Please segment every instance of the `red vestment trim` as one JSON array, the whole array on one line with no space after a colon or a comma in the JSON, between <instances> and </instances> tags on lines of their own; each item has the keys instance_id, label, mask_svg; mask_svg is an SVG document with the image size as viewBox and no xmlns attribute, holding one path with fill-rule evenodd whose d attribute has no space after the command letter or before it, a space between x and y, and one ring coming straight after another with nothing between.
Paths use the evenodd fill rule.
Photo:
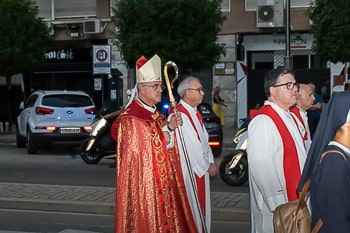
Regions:
<instances>
[{"instance_id":1,"label":"red vestment trim","mask_svg":"<svg viewBox=\"0 0 350 233\"><path fill-rule=\"evenodd\" d=\"M205 218L206 201L205 200L205 176L203 176L200 178L196 175L195 174L196 186L197 186L198 198L202 211L202 212Z\"/></svg>"},{"instance_id":2,"label":"red vestment trim","mask_svg":"<svg viewBox=\"0 0 350 233\"><path fill-rule=\"evenodd\" d=\"M198 198L200 206L201 206L202 212L205 218L206 207L205 202L206 204L205 197L205 176L203 176L200 178L195 174L196 185L197 189ZM192 125L192 126L196 132L199 140L200 142L200 137L196 127L195 126L194 122L190 114L186 108L182 105L180 103L178 106L178 111L184 113L189 119ZM196 112L199 114L196 114L201 124L201 126L203 121L202 117L198 111Z\"/></svg>"},{"instance_id":3,"label":"red vestment trim","mask_svg":"<svg viewBox=\"0 0 350 233\"><path fill-rule=\"evenodd\" d=\"M196 132L197 136L199 140L200 141L201 141L200 138L199 134L196 127L195 126L194 122L190 114L186 108L181 104L180 103L177 107L178 111L184 113L189 119L192 125L192 126ZM201 122L201 120L203 121L203 119L201 119L198 120ZM196 113L197 117L199 116Z\"/></svg>"},{"instance_id":4,"label":"red vestment trim","mask_svg":"<svg viewBox=\"0 0 350 233\"><path fill-rule=\"evenodd\" d=\"M273 108L269 105L264 105L258 110L253 110L249 113L251 113L251 119L257 115L262 114L269 116L274 122L281 136L283 143L283 149L284 155L283 163L284 173L286 185L288 200L292 201L297 199L297 187L301 176L300 169L299 161L295 144L293 138L285 124L281 118Z\"/></svg>"},{"instance_id":5,"label":"red vestment trim","mask_svg":"<svg viewBox=\"0 0 350 233\"><path fill-rule=\"evenodd\" d=\"M307 129L303 119L302 119L299 108L295 106L291 106L289 110L295 114L298 119L299 119L303 126L305 130L305 134L303 136L303 140L305 145L305 142L308 138ZM298 126L297 122L294 120L297 126Z\"/></svg>"}]
</instances>

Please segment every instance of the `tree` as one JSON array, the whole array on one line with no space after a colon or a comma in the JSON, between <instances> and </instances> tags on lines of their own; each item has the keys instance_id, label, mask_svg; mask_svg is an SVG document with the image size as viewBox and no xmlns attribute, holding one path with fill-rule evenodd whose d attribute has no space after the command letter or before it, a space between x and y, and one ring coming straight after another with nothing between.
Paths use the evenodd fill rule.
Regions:
<instances>
[{"instance_id":1,"label":"tree","mask_svg":"<svg viewBox=\"0 0 350 233\"><path fill-rule=\"evenodd\" d=\"M24 73L32 71L37 67L35 66L44 62L44 55L46 50L45 46L48 40L48 29L42 19L38 17L38 6L32 0L0 0L0 62L0 76L5 76L8 85L10 85L10 79L13 74Z\"/></svg>"},{"instance_id":2,"label":"tree","mask_svg":"<svg viewBox=\"0 0 350 233\"><path fill-rule=\"evenodd\" d=\"M313 33L314 37L313 50L324 59L334 62L344 62L350 60L350 44L348 41L350 37L350 0L315 0L310 6L308 10L309 16L313 23L311 32Z\"/></svg>"},{"instance_id":3,"label":"tree","mask_svg":"<svg viewBox=\"0 0 350 233\"><path fill-rule=\"evenodd\" d=\"M7 90L7 94L11 93L11 76L20 73L32 72L36 67L38 65L45 61L44 58L44 54L46 50L45 46L48 40L49 31L42 19L38 17L38 8L32 0L0 0L0 76L5 76L8 87ZM17 105L16 101L12 97L2 103L1 109L7 109L7 114L6 119L0 119L3 121L8 121L11 123L15 120Z\"/></svg>"},{"instance_id":4,"label":"tree","mask_svg":"<svg viewBox=\"0 0 350 233\"><path fill-rule=\"evenodd\" d=\"M198 69L198 68L211 67L225 51L223 46L216 43L218 33L225 18L221 13L220 6L221 0L122 0L118 0L114 9L112 20L117 25L116 40L116 44L126 62L128 67L134 67L137 59L142 55L150 57L156 53L164 60L173 60L180 67Z\"/></svg>"}]
</instances>

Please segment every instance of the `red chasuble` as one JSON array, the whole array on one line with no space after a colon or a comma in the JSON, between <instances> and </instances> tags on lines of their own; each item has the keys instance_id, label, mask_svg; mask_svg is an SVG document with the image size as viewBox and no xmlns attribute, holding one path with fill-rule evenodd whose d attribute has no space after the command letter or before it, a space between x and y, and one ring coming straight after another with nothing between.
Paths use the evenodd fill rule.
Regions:
<instances>
[{"instance_id":1,"label":"red chasuble","mask_svg":"<svg viewBox=\"0 0 350 233\"><path fill-rule=\"evenodd\" d=\"M135 233L148 233L169 232L182 233L187 232L191 233L197 232L188 200L186 194L181 167L179 153L169 156L166 146L166 142L161 129L166 123L165 117L157 111L153 113L145 109L138 101L134 101L117 119L114 124L114 129L117 129L113 133L117 143L116 158L116 196L115 219L115 232L122 233L134 232Z\"/></svg>"}]
</instances>

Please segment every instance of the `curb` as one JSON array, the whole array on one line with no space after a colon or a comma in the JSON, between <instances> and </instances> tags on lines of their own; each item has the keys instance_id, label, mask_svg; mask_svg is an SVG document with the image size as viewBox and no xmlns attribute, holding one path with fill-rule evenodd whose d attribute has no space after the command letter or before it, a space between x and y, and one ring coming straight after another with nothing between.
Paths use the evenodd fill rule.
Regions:
<instances>
[{"instance_id":1,"label":"curb","mask_svg":"<svg viewBox=\"0 0 350 233\"><path fill-rule=\"evenodd\" d=\"M77 186L57 185L32 184L15 183L0 183L0 207L8 209L16 209L33 210L46 211L69 212L114 215L115 188L101 187Z\"/></svg>"},{"instance_id":2,"label":"curb","mask_svg":"<svg viewBox=\"0 0 350 233\"><path fill-rule=\"evenodd\" d=\"M115 189L106 187L71 186L48 185L34 184L8 183L0 183L0 208L7 209L35 210L40 211L66 212L109 215L114 215L115 207ZM237 193L215 192L211 192L212 221L229 221L250 222L249 197L249 193Z\"/></svg>"},{"instance_id":3,"label":"curb","mask_svg":"<svg viewBox=\"0 0 350 233\"><path fill-rule=\"evenodd\" d=\"M78 213L93 214L110 215L114 215L114 202L108 203L90 203L74 201L41 200L10 198L0 198L0 207L4 209L8 209L31 210L42 211L67 212Z\"/></svg>"},{"instance_id":4,"label":"curb","mask_svg":"<svg viewBox=\"0 0 350 233\"><path fill-rule=\"evenodd\" d=\"M3 143L7 144L12 143L16 143L16 133L14 132L7 132L5 133L0 133L0 143Z\"/></svg>"},{"instance_id":5,"label":"curb","mask_svg":"<svg viewBox=\"0 0 350 233\"><path fill-rule=\"evenodd\" d=\"M229 193L215 192L211 192L212 206L212 220L217 221L233 221L246 222L250 222L250 214L249 193Z\"/></svg>"},{"instance_id":6,"label":"curb","mask_svg":"<svg viewBox=\"0 0 350 233\"><path fill-rule=\"evenodd\" d=\"M3 209L33 210L40 211L63 212L81 213L90 214L110 215L114 215L115 211L115 202L104 203L98 202L94 203L90 202L90 203L74 201L40 200L27 199L5 198L0 198L0 207ZM241 208L226 208L228 207L223 208L216 206L212 206L211 217L213 221L231 221L246 222L250 222L250 210L244 210Z\"/></svg>"}]
</instances>

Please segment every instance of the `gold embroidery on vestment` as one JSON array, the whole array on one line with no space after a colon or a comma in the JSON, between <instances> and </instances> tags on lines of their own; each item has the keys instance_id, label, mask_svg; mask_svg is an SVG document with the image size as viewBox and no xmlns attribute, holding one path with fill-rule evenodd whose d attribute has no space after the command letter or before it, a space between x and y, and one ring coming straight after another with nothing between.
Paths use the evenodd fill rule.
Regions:
<instances>
[{"instance_id":1,"label":"gold embroidery on vestment","mask_svg":"<svg viewBox=\"0 0 350 233\"><path fill-rule=\"evenodd\" d=\"M168 178L168 169L165 162L166 162L166 156L163 150L163 144L160 136L158 131L156 127L152 127L152 144L154 145L155 151L155 156L158 166L160 184L163 196L163 200L165 209L165 213L169 225L169 229L175 229L174 220L174 213L171 207L171 193L170 184Z\"/></svg>"},{"instance_id":2,"label":"gold embroidery on vestment","mask_svg":"<svg viewBox=\"0 0 350 233\"><path fill-rule=\"evenodd\" d=\"M160 112L156 111L151 115L153 120L157 119L159 117L159 113Z\"/></svg>"}]
</instances>

